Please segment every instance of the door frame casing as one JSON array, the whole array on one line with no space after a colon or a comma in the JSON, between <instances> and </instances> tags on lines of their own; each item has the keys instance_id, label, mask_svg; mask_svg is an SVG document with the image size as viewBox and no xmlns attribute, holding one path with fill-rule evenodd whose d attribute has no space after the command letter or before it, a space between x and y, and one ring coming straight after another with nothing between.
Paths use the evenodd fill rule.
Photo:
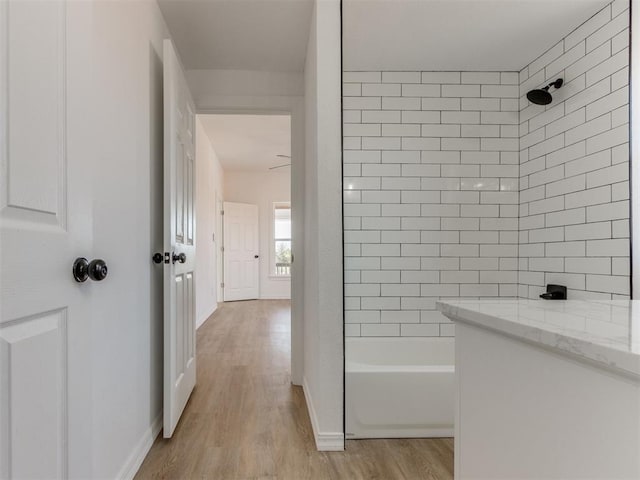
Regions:
<instances>
[{"instance_id":1,"label":"door frame casing","mask_svg":"<svg viewBox=\"0 0 640 480\"><path fill-rule=\"evenodd\" d=\"M640 216L640 166L635 162L640 162L640 135L633 135L633 127L637 121L640 125L640 60L634 62L634 54L640 53L640 0L631 0L630 5L630 83L630 121L629 125L630 139L630 155L629 159L630 173L630 232L631 252L630 265L631 299L640 299L640 220L633 220Z\"/></svg>"},{"instance_id":2,"label":"door frame casing","mask_svg":"<svg viewBox=\"0 0 640 480\"><path fill-rule=\"evenodd\" d=\"M216 253L216 269L215 276L216 280L217 304L224 302L224 292L223 288L224 276L224 220L223 216L224 202L220 192L216 190L214 209L215 207L216 243L215 241Z\"/></svg>"}]
</instances>

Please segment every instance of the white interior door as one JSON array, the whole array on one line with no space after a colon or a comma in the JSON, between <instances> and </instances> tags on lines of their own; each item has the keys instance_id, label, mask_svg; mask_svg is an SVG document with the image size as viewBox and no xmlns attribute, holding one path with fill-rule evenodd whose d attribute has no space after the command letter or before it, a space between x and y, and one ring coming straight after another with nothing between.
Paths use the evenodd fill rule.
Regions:
<instances>
[{"instance_id":1,"label":"white interior door","mask_svg":"<svg viewBox=\"0 0 640 480\"><path fill-rule=\"evenodd\" d=\"M223 295L223 290L222 286L224 281L223 272L224 268L223 263L223 217L222 213L224 206L221 198L218 194L216 198L216 266L217 270L216 274L217 282L217 297L216 295L217 302L221 302L224 300Z\"/></svg>"},{"instance_id":2,"label":"white interior door","mask_svg":"<svg viewBox=\"0 0 640 480\"><path fill-rule=\"evenodd\" d=\"M194 192L195 110L180 62L170 40L164 40L164 47L164 187L164 249L165 253L164 284L164 438L171 437L196 382L195 321L195 236Z\"/></svg>"},{"instance_id":3,"label":"white interior door","mask_svg":"<svg viewBox=\"0 0 640 480\"><path fill-rule=\"evenodd\" d=\"M90 281L78 284L72 277L72 264L79 255L90 259L92 241L91 166L91 143L88 128L91 60L84 48L90 41L90 15L81 2L41 1L0 1L0 216L0 478L89 478L91 474L91 324L90 301L93 291L98 294L100 286ZM65 94L72 84L74 96Z\"/></svg>"},{"instance_id":4,"label":"white interior door","mask_svg":"<svg viewBox=\"0 0 640 480\"><path fill-rule=\"evenodd\" d=\"M255 299L259 298L259 224L258 209L256 205L229 202L224 202L224 300L229 301Z\"/></svg>"}]
</instances>

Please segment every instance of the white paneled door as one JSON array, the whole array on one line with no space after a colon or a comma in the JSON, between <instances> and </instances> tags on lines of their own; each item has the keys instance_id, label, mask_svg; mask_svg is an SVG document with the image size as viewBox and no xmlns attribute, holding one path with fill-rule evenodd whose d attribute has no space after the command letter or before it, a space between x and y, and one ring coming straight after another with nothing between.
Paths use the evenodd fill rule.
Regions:
<instances>
[{"instance_id":1,"label":"white paneled door","mask_svg":"<svg viewBox=\"0 0 640 480\"><path fill-rule=\"evenodd\" d=\"M88 478L91 474L91 324L90 299L102 286L92 281L77 283L71 275L75 257L90 257L92 241L91 166L92 144L87 119L90 115L91 59L85 46L90 42L90 10L84 2L38 1L5 1L0 1L0 191L0 479L39 479ZM73 88L74 95L66 95Z\"/></svg>"},{"instance_id":2,"label":"white paneled door","mask_svg":"<svg viewBox=\"0 0 640 480\"><path fill-rule=\"evenodd\" d=\"M224 301L230 301L254 299L259 298L259 224L258 209L256 205L229 202L224 202Z\"/></svg>"},{"instance_id":3,"label":"white paneled door","mask_svg":"<svg viewBox=\"0 0 640 480\"><path fill-rule=\"evenodd\" d=\"M165 254L164 283L164 414L163 434L165 438L171 437L173 433L196 382L195 329L195 233L194 193L195 111L182 68L171 41L164 40L164 250Z\"/></svg>"}]
</instances>

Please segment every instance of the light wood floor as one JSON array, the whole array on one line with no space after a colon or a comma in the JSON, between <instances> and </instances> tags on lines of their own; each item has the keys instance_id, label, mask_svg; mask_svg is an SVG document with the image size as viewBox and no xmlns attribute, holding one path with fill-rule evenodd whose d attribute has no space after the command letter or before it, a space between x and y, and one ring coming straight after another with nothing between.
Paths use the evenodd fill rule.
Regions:
<instances>
[{"instance_id":1,"label":"light wood floor","mask_svg":"<svg viewBox=\"0 0 640 480\"><path fill-rule=\"evenodd\" d=\"M290 302L277 300L225 303L197 332L197 384L172 440L157 439L137 474L136 479L213 479L217 480L258 479L298 480L311 479L449 480L453 478L453 439L369 440L347 440L345 452L320 452L316 451L302 388L290 385Z\"/></svg>"}]
</instances>

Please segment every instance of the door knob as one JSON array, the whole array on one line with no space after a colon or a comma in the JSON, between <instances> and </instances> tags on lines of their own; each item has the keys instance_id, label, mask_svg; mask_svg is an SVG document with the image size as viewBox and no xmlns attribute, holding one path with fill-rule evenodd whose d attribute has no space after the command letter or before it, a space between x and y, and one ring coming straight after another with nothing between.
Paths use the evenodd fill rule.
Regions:
<instances>
[{"instance_id":1,"label":"door knob","mask_svg":"<svg viewBox=\"0 0 640 480\"><path fill-rule=\"evenodd\" d=\"M180 263L185 263L186 261L186 255L185 253L181 253L179 254L173 253L172 258L172 263L174 263L174 265L177 261Z\"/></svg>"},{"instance_id":2,"label":"door knob","mask_svg":"<svg viewBox=\"0 0 640 480\"><path fill-rule=\"evenodd\" d=\"M108 272L108 268L104 260L100 259L93 259L89 264L88 268L88 272L89 278L94 281L102 281L107 276Z\"/></svg>"},{"instance_id":3,"label":"door knob","mask_svg":"<svg viewBox=\"0 0 640 480\"><path fill-rule=\"evenodd\" d=\"M254 258L257 259L259 258L259 255L254 255Z\"/></svg>"},{"instance_id":4,"label":"door knob","mask_svg":"<svg viewBox=\"0 0 640 480\"><path fill-rule=\"evenodd\" d=\"M73 275L75 280L80 283L85 282L88 278L88 266L89 264L86 258L82 257L79 257L74 261L72 269Z\"/></svg>"},{"instance_id":5,"label":"door knob","mask_svg":"<svg viewBox=\"0 0 640 480\"><path fill-rule=\"evenodd\" d=\"M85 257L79 257L74 261L72 270L74 278L77 282L82 283L86 281L89 278L94 281L102 281L108 275L108 268L103 259L95 259L90 262Z\"/></svg>"},{"instance_id":6,"label":"door knob","mask_svg":"<svg viewBox=\"0 0 640 480\"><path fill-rule=\"evenodd\" d=\"M158 252L157 252L153 254L152 259L154 263L158 264L162 263L163 259L163 257L162 253Z\"/></svg>"}]
</instances>

